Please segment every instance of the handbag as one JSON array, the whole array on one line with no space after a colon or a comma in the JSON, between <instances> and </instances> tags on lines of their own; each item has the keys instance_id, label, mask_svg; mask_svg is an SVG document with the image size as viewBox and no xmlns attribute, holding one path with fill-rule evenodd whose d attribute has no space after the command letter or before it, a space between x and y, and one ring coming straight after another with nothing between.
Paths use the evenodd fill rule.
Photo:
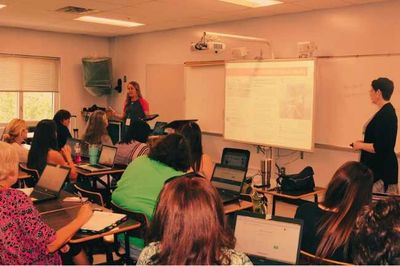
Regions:
<instances>
[{"instance_id":1,"label":"handbag","mask_svg":"<svg viewBox=\"0 0 400 266\"><path fill-rule=\"evenodd\" d=\"M286 175L284 174L279 175L277 181L280 186L281 191L284 192L299 194L302 194L314 191L315 185L313 176L314 174L313 168L309 166L306 166L302 171L297 174Z\"/></svg>"}]
</instances>

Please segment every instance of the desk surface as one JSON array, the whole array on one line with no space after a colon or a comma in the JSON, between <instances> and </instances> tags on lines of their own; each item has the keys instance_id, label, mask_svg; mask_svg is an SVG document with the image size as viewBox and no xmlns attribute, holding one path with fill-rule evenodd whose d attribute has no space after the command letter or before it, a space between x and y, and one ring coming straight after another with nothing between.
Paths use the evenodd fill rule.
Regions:
<instances>
[{"instance_id":1,"label":"desk surface","mask_svg":"<svg viewBox=\"0 0 400 266\"><path fill-rule=\"evenodd\" d=\"M57 230L61 228L73 220L76 216L80 209L76 207L74 208L66 209L62 209L58 211L47 213L40 216L49 226L55 230ZM140 225L140 223L132 219L128 219L128 220L122 223L118 226L111 230L106 232L95 234L89 234L81 233L79 230L69 242L72 243L79 243L94 239L100 238L107 235L111 235L116 233L120 233L132 230L138 228Z\"/></svg>"},{"instance_id":2,"label":"desk surface","mask_svg":"<svg viewBox=\"0 0 400 266\"><path fill-rule=\"evenodd\" d=\"M64 191L62 191L59 200L52 200L41 202L34 205L38 209L42 219L52 228L55 230L57 230L61 228L73 220L76 216L79 211L81 204L80 202L65 202L61 200L64 198L70 196L76 196L72 194ZM78 231L70 241L70 243L79 243L94 239L100 238L107 235L129 231L138 228L141 224L133 219L129 219L122 223L117 227L109 231L97 234L85 234ZM102 208L106 211L109 209Z\"/></svg>"},{"instance_id":3,"label":"desk surface","mask_svg":"<svg viewBox=\"0 0 400 266\"><path fill-rule=\"evenodd\" d=\"M77 173L82 176L90 177L91 176L99 176L112 174L123 173L125 170L125 168L113 168L108 170L104 170L100 171L92 172L81 169L77 167L76 166Z\"/></svg>"},{"instance_id":4,"label":"desk surface","mask_svg":"<svg viewBox=\"0 0 400 266\"><path fill-rule=\"evenodd\" d=\"M265 195L269 195L281 197L291 199L303 199L314 195L319 194L325 191L327 189L325 188L319 187L315 187L314 191L308 193L297 195L292 195L281 192L283 191L278 191L275 189L268 190L262 189L257 189L257 192L264 193Z\"/></svg>"},{"instance_id":5,"label":"desk surface","mask_svg":"<svg viewBox=\"0 0 400 266\"><path fill-rule=\"evenodd\" d=\"M238 202L234 202L224 205L224 213L227 214L234 213L234 212L242 210L251 208L253 207L253 203L248 201L240 200Z\"/></svg>"}]
</instances>

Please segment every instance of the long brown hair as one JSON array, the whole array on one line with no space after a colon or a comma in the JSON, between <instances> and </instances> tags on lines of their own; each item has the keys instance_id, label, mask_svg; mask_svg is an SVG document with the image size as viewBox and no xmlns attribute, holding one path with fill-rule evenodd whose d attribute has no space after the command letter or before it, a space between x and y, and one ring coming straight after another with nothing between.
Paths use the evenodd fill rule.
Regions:
<instances>
[{"instance_id":1,"label":"long brown hair","mask_svg":"<svg viewBox=\"0 0 400 266\"><path fill-rule=\"evenodd\" d=\"M160 253L155 255L152 259L158 264L201 264L206 265L230 263L229 257L223 255L222 248L234 248L235 243L235 239L227 224L224 213L223 205L218 193L208 180L201 177L188 177L184 176L173 179L166 184L160 194L153 221L151 225L149 241L160 241L161 248Z\"/></svg>"},{"instance_id":2,"label":"long brown hair","mask_svg":"<svg viewBox=\"0 0 400 266\"><path fill-rule=\"evenodd\" d=\"M102 137L106 135L108 135L107 128L105 120L106 115L105 111L97 110L91 114L86 131L82 139L90 144L102 144Z\"/></svg>"},{"instance_id":3,"label":"long brown hair","mask_svg":"<svg viewBox=\"0 0 400 266\"><path fill-rule=\"evenodd\" d=\"M191 166L194 171L198 172L202 169L200 169L201 165L203 152L202 145L202 135L201 130L198 124L194 122L190 122L184 126L181 131L181 134L185 137L189 144L191 153Z\"/></svg>"},{"instance_id":4,"label":"long brown hair","mask_svg":"<svg viewBox=\"0 0 400 266\"><path fill-rule=\"evenodd\" d=\"M138 82L134 81L130 81L128 84L128 85L132 85L136 91L139 99L143 97L142 96L140 86ZM124 114L126 110L128 105L131 103L131 99L128 93L127 92L125 101L123 110Z\"/></svg>"},{"instance_id":5,"label":"long brown hair","mask_svg":"<svg viewBox=\"0 0 400 266\"><path fill-rule=\"evenodd\" d=\"M356 221L357 216L361 209L371 201L372 194L373 174L371 170L359 162L349 161L342 165L335 173L328 186L323 203L324 207L335 210L332 214L322 218L320 225L317 231L322 237L317 249L316 255L323 258L331 256L338 248L347 244Z\"/></svg>"}]
</instances>

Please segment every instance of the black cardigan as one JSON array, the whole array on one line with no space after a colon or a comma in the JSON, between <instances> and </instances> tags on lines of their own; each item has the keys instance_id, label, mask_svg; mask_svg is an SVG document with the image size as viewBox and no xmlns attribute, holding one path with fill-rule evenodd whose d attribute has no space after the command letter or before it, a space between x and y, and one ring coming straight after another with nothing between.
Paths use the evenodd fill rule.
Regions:
<instances>
[{"instance_id":1,"label":"black cardigan","mask_svg":"<svg viewBox=\"0 0 400 266\"><path fill-rule=\"evenodd\" d=\"M379 110L368 124L365 131L364 142L373 144L376 153L370 153L366 151L362 151L361 154L360 162L366 165L373 171L374 177L374 181L381 179L385 184L385 186L398 183L398 164L396 155L394 149L396 143L397 131L397 118L395 110L391 103L387 103Z\"/></svg>"}]
</instances>

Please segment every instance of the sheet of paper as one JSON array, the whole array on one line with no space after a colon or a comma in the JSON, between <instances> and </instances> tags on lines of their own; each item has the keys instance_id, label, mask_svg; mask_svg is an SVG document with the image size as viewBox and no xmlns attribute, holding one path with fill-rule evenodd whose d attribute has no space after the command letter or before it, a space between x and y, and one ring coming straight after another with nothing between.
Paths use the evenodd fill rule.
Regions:
<instances>
[{"instance_id":1,"label":"sheet of paper","mask_svg":"<svg viewBox=\"0 0 400 266\"><path fill-rule=\"evenodd\" d=\"M80 228L84 230L95 231L100 231L110 226L112 226L126 216L125 214L112 213L110 212L94 211L92 216L87 223L84 224L84 225Z\"/></svg>"},{"instance_id":2,"label":"sheet of paper","mask_svg":"<svg viewBox=\"0 0 400 266\"><path fill-rule=\"evenodd\" d=\"M23 192L29 197L33 190L33 188L19 188L18 190L22 191Z\"/></svg>"}]
</instances>

